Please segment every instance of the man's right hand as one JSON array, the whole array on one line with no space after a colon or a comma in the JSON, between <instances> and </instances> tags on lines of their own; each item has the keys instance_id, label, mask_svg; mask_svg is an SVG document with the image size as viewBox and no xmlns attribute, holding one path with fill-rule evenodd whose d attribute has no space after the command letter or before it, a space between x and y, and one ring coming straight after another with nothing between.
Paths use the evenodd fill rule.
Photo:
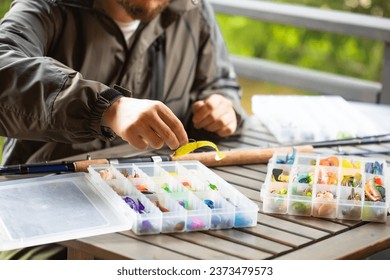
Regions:
<instances>
[{"instance_id":1,"label":"man's right hand","mask_svg":"<svg viewBox=\"0 0 390 280\"><path fill-rule=\"evenodd\" d=\"M159 149L166 143L170 149L174 150L188 142L188 137L183 125L170 109L166 105L159 101L121 97L108 108L103 115L103 124L109 127L119 136L137 149L145 150L149 145L155 149Z\"/></svg>"}]
</instances>

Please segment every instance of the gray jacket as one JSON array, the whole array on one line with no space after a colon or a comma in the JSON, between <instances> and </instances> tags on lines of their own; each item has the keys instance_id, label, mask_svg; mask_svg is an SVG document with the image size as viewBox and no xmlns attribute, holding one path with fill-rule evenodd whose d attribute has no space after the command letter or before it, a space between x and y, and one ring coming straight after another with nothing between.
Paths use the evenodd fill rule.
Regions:
<instances>
[{"instance_id":1,"label":"gray jacket","mask_svg":"<svg viewBox=\"0 0 390 280\"><path fill-rule=\"evenodd\" d=\"M99 0L15 0L10 10L0 23L0 134L7 137L3 152L3 164L12 164L53 160L109 147L123 142L109 130L101 129L101 116L108 106L121 95L160 100L169 106L185 125L190 122L190 106L196 100L202 99L214 93L222 94L232 100L240 123L245 113L240 105L241 92L232 66L228 59L226 48L215 20L211 7L206 1L184 0L172 0L168 8L160 15L147 24L141 23L133 37L129 49L117 24L102 10Z\"/></svg>"}]
</instances>

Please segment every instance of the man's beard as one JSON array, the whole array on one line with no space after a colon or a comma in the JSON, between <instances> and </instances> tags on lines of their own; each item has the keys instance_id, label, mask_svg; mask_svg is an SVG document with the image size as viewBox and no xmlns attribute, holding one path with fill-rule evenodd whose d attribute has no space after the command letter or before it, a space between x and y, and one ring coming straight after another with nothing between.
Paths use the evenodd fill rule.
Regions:
<instances>
[{"instance_id":1,"label":"man's beard","mask_svg":"<svg viewBox=\"0 0 390 280\"><path fill-rule=\"evenodd\" d=\"M150 21L163 11L169 4L170 0L116 0L126 11L133 19L144 21ZM160 2L158 5L151 7L149 2L156 2Z\"/></svg>"}]
</instances>

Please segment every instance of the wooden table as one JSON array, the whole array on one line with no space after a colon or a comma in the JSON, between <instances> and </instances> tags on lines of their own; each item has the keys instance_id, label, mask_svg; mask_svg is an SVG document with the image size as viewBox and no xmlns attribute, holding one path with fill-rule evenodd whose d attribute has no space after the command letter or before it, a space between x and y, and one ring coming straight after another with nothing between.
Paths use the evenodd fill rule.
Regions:
<instances>
[{"instance_id":1,"label":"wooden table","mask_svg":"<svg viewBox=\"0 0 390 280\"><path fill-rule=\"evenodd\" d=\"M211 169L253 201L259 205L258 221L255 227L248 228L168 234L148 235L137 236L131 231L120 232L63 242L61 244L68 246L68 259L221 259L225 260L236 259L317 259L321 260L336 259L363 259L377 252L390 247L390 215L385 223L375 223L355 221L320 219L322 218L264 214L262 210L262 203L260 199L260 189L266 175L267 169L267 164L252 164L252 165L217 167ZM241 137L226 139L218 145L223 149L278 146L276 140L260 122L252 118L252 124L243 132ZM342 148L346 152L375 151L390 149L390 144L373 145L349 146ZM125 155L130 153L129 147L118 147L92 154L96 157ZM371 154L365 156L385 158L389 162L390 154ZM324 148L316 150L319 153L334 153L337 149Z\"/></svg>"}]
</instances>

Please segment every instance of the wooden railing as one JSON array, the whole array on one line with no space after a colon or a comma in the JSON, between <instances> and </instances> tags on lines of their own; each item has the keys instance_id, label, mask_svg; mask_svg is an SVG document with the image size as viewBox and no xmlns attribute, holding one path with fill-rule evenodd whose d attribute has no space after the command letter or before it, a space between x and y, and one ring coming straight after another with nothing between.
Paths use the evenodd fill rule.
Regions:
<instances>
[{"instance_id":1,"label":"wooden railing","mask_svg":"<svg viewBox=\"0 0 390 280\"><path fill-rule=\"evenodd\" d=\"M295 5L252 0L210 0L216 13L242 16L267 22L290 25L307 29L370 39L385 43L383 59L382 82L376 82L309 69L278 63L263 59L243 57L235 55L230 56L239 75L250 79L266 81L316 92L322 94L339 95L348 100L371 102L390 104L390 19L338 11Z\"/></svg>"}]
</instances>

